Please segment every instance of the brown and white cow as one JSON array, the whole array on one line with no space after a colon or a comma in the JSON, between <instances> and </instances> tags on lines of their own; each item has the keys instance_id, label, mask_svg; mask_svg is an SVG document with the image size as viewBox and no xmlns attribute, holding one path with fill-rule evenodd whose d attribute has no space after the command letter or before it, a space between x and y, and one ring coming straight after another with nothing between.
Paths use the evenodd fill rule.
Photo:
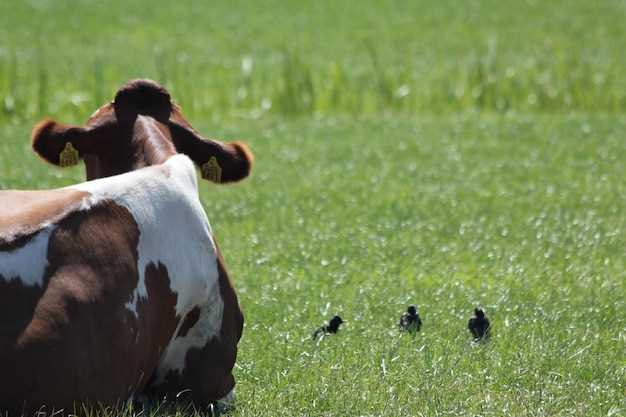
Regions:
<instances>
[{"instance_id":1,"label":"brown and white cow","mask_svg":"<svg viewBox=\"0 0 626 417\"><path fill-rule=\"evenodd\" d=\"M172 396L184 391L197 407L231 397L235 384L232 372L243 324L243 315L199 198L195 167L211 163L209 177L216 182L234 182L249 176L253 157L244 144L203 139L187 124L165 89L148 80L134 80L120 89L113 102L102 107L89 119L85 127L66 126L47 119L33 129L33 149L51 164L67 164L68 156L62 152L76 150L86 166L87 182L49 191L0 191L0 411L9 415L28 414L41 408L71 411L78 403L112 405L137 395Z\"/></svg>"}]
</instances>

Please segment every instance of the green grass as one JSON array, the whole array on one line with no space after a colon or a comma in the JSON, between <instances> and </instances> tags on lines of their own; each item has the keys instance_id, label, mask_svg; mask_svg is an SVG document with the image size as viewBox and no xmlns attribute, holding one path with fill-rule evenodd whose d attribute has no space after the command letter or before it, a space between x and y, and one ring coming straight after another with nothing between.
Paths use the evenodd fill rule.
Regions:
<instances>
[{"instance_id":1,"label":"green grass","mask_svg":"<svg viewBox=\"0 0 626 417\"><path fill-rule=\"evenodd\" d=\"M625 36L626 3L621 0L529 2L487 0L459 3L455 1L373 1L356 8L349 2L280 1L272 0L258 4L242 1L222 2L184 7L175 2L160 2L158 7L147 1L43 1L23 2L8 0L0 4L0 93L0 118L33 117L45 112L84 115L85 109L98 105L130 77L151 77L167 85L191 115L237 114L255 118L265 113L290 114L377 114L383 112L427 112L446 113L470 110L509 111L587 111L620 112L626 111Z\"/></svg>"},{"instance_id":2,"label":"green grass","mask_svg":"<svg viewBox=\"0 0 626 417\"><path fill-rule=\"evenodd\" d=\"M84 179L81 169L58 170L42 163L29 149L28 135L33 123L45 113L78 124L128 78L147 75L167 84L197 129L206 134L248 141L258 158L252 178L239 185L223 187L202 183L201 196L239 294L247 318L236 369L238 406L233 416L625 416L626 412L626 171L624 164L626 121L626 34L624 1L544 2L371 2L359 7L341 2L222 3L185 9L173 1L146 10L144 3L3 2L0 10L0 124L0 188L53 188ZM475 304L484 306L494 325L492 341L473 345L465 326ZM408 303L417 303L425 325L418 337L403 337L395 330L398 317ZM314 344L309 334L337 312L349 322L339 334ZM105 414L131 414L128 409Z\"/></svg>"}]
</instances>

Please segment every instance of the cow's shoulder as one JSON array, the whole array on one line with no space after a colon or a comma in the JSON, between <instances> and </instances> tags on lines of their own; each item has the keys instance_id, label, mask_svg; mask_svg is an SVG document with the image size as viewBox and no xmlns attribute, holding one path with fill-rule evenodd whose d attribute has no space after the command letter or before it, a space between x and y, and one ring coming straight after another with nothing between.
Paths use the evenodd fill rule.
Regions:
<instances>
[{"instance_id":1,"label":"cow's shoulder","mask_svg":"<svg viewBox=\"0 0 626 417\"><path fill-rule=\"evenodd\" d=\"M192 200L197 199L198 192L195 168L190 159L184 155L178 154L168 159L165 163L147 167L123 174L98 179L71 186L71 189L87 192L91 195L85 206L93 205L103 200L115 200L131 209L144 207L148 205L158 208L173 201L184 202L186 197Z\"/></svg>"}]
</instances>

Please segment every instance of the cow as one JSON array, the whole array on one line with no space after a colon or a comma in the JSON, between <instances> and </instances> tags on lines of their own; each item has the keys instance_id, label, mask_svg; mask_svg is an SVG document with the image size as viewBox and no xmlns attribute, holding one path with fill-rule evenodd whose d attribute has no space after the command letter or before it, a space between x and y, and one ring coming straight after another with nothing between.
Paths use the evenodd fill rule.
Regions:
<instances>
[{"instance_id":1,"label":"cow","mask_svg":"<svg viewBox=\"0 0 626 417\"><path fill-rule=\"evenodd\" d=\"M243 142L226 143L201 137L184 118L164 88L150 80L132 80L119 89L113 101L99 108L83 127L67 125L47 119L35 126L32 136L33 150L46 161L62 167L84 161L87 182L52 190L32 191L0 191L0 415L31 414L39 410L73 412L79 407L112 406L137 397L172 398L181 393L197 407L209 407L217 400L231 401L235 384L232 372L243 327L243 314L198 194L196 166L200 167L205 178L217 183L237 182L250 174L254 156Z\"/></svg>"}]
</instances>

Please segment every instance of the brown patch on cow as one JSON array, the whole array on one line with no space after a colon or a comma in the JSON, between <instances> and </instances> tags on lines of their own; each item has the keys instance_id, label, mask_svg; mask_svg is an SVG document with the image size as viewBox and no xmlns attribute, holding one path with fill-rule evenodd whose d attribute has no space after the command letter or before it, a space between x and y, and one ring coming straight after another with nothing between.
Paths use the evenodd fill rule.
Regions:
<instances>
[{"instance_id":1,"label":"brown patch on cow","mask_svg":"<svg viewBox=\"0 0 626 417\"><path fill-rule=\"evenodd\" d=\"M200 315L201 309L196 306L187 314L176 337L178 338L185 337L190 329L198 322Z\"/></svg>"},{"instance_id":2,"label":"brown patch on cow","mask_svg":"<svg viewBox=\"0 0 626 417\"><path fill-rule=\"evenodd\" d=\"M0 328L0 369L7 378L0 378L0 409L14 415L24 412L30 415L42 405L70 411L78 401L93 404L113 405L121 399L127 398L132 391L141 389L154 370L164 347L173 333L177 323L175 315L176 296L169 288L169 278L165 266L150 264L146 269L147 300L140 300L137 305L140 319L125 307L138 283L137 267L139 234L138 226L127 209L114 203L105 201L87 211L74 212L59 222L51 235L48 250L49 265L45 272L43 289L21 288L17 281L0 282L1 317L12 317L11 323L4 319Z\"/></svg>"},{"instance_id":3,"label":"brown patch on cow","mask_svg":"<svg viewBox=\"0 0 626 417\"><path fill-rule=\"evenodd\" d=\"M211 402L221 399L234 388L235 382L232 372L237 354L237 344L242 334L244 318L238 303L237 297L225 267L222 256L218 247L218 279L220 294L224 304L223 317L219 337L213 338L203 348L193 348L188 351L185 358L185 366L182 372L170 371L166 376L162 385L148 387L150 394L160 397L168 395L172 396L179 392L188 391L186 398L192 401L196 407L207 407Z\"/></svg>"},{"instance_id":4,"label":"brown patch on cow","mask_svg":"<svg viewBox=\"0 0 626 417\"><path fill-rule=\"evenodd\" d=\"M0 364L3 357L8 354L9 347L16 340L23 330L31 321L38 301L44 289L38 286L29 286L25 285L18 279L10 279L16 277L5 277L0 273L0 317L12 319L0 321Z\"/></svg>"},{"instance_id":5,"label":"brown patch on cow","mask_svg":"<svg viewBox=\"0 0 626 417\"><path fill-rule=\"evenodd\" d=\"M80 206L83 199L91 195L86 192L69 189L61 190L29 191L0 191L0 199L2 203L0 207L0 250L5 251L14 250L28 243L33 234L41 229L42 225L55 223Z\"/></svg>"},{"instance_id":6,"label":"brown patch on cow","mask_svg":"<svg viewBox=\"0 0 626 417\"><path fill-rule=\"evenodd\" d=\"M135 351L136 355L135 359L139 364L141 378L135 386L140 392L154 373L161 355L175 332L179 319L176 314L177 294L171 291L169 275L166 266L159 262L157 266L152 262L146 266L145 275L145 280L148 296L138 301L137 308L140 324L136 331L137 342ZM150 349L145 349L146 345Z\"/></svg>"}]
</instances>

